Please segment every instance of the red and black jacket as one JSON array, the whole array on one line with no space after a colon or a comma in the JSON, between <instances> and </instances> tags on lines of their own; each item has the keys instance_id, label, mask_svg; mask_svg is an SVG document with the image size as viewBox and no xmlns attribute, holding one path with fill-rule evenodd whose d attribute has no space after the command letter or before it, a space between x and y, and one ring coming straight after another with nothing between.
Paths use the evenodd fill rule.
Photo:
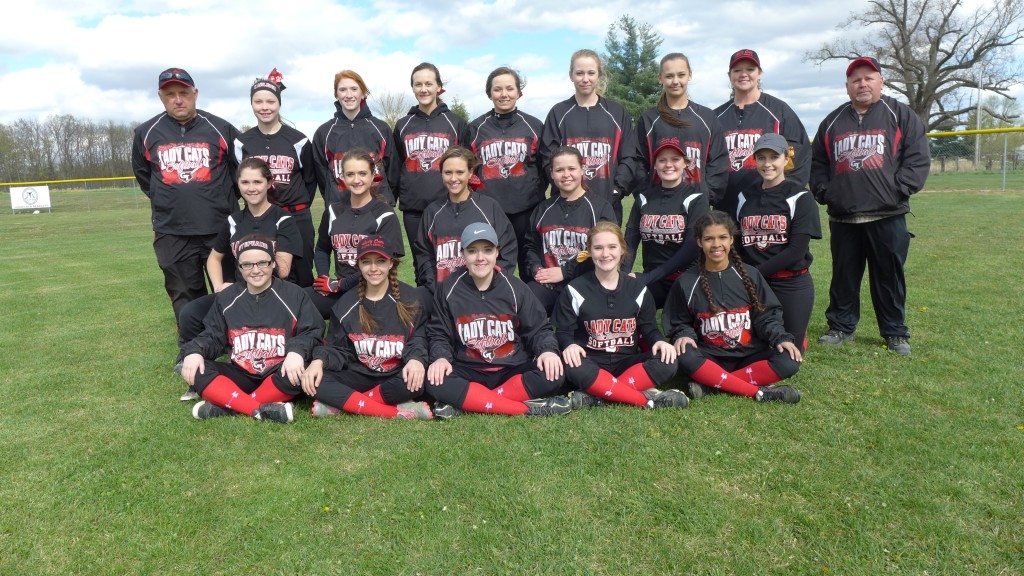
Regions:
<instances>
[{"instance_id":1,"label":"red and black jacket","mask_svg":"<svg viewBox=\"0 0 1024 576\"><path fill-rule=\"evenodd\" d=\"M478 289L473 278L468 271L462 270L441 283L434 297L434 311L427 328L430 360L444 359L484 372L490 372L530 362L544 352L558 353L558 347L546 311L529 288L518 278L495 269L490 287L482 291Z\"/></svg>"},{"instance_id":2,"label":"red and black jacket","mask_svg":"<svg viewBox=\"0 0 1024 576\"><path fill-rule=\"evenodd\" d=\"M547 188L547 179L543 173L539 156L540 142L543 125L539 119L517 110L503 115L492 110L470 122L471 139L469 146L482 162L477 172L484 186L478 191L497 200L506 214L514 214L531 209L544 199L544 193Z\"/></svg>"},{"instance_id":3,"label":"red and black jacket","mask_svg":"<svg viewBox=\"0 0 1024 576\"><path fill-rule=\"evenodd\" d=\"M527 247L527 268L534 275L540 268L561 267L565 281L572 279L579 272L576 258L579 252L586 249L588 231L600 220L616 222L615 213L607 201L593 197L587 192L575 200L569 202L559 194L542 202L533 211L525 239Z\"/></svg>"},{"instance_id":4,"label":"red and black jacket","mask_svg":"<svg viewBox=\"0 0 1024 576\"><path fill-rule=\"evenodd\" d=\"M430 203L443 197L445 193L440 173L439 159L449 147L457 145L468 147L471 139L468 124L461 117L450 111L446 104L438 101L438 106L428 115L417 106L412 107L406 117L399 119L394 128L394 141L396 145L398 161L393 164L389 176L403 211L423 211Z\"/></svg>"},{"instance_id":5,"label":"red and black jacket","mask_svg":"<svg viewBox=\"0 0 1024 576\"><path fill-rule=\"evenodd\" d=\"M632 191L635 169L631 155L631 150L635 138L632 119L624 106L601 96L593 107L582 107L577 102L574 95L565 100L554 105L547 116L544 124L541 153L545 175L551 175L552 153L560 146L566 145L576 147L583 156L583 172L588 191L611 204L621 214L621 198Z\"/></svg>"},{"instance_id":6,"label":"red and black jacket","mask_svg":"<svg viewBox=\"0 0 1024 576\"><path fill-rule=\"evenodd\" d=\"M395 201L393 171L400 162L390 127L382 120L374 116L364 103L355 119L350 121L344 113L340 103L335 102L336 111L333 118L323 124L315 131L312 143L313 159L317 183L327 205L347 198L343 177L342 164L345 153L356 148L368 151L375 161L374 170L375 180L379 177L377 191L385 201L393 205Z\"/></svg>"},{"instance_id":7,"label":"red and black jacket","mask_svg":"<svg viewBox=\"0 0 1024 576\"><path fill-rule=\"evenodd\" d=\"M758 269L761 274L770 280L805 273L812 261L808 240L822 238L819 210L810 193L796 182L786 180L774 187L766 190L759 185L739 194L735 216L740 228L741 238L738 247L744 261Z\"/></svg>"},{"instance_id":8,"label":"red and black jacket","mask_svg":"<svg viewBox=\"0 0 1024 576\"><path fill-rule=\"evenodd\" d=\"M359 275L356 259L358 242L367 235L381 235L399 251L397 257L404 254L401 228L394 210L382 200L374 199L360 209L352 208L348 199L330 204L322 217L318 232L318 237L314 252L314 262L318 275L328 275L330 268L330 255L333 250L334 257L336 277L342 280Z\"/></svg>"},{"instance_id":9,"label":"red and black jacket","mask_svg":"<svg viewBox=\"0 0 1024 576\"><path fill-rule=\"evenodd\" d=\"M806 130L792 108L783 101L762 91L758 100L739 109L731 99L713 111L722 126L728 157L728 182L724 196L715 206L731 214L735 213L736 198L739 193L757 186L762 180L757 168L753 152L757 140L765 133L781 134L794 149L794 168L786 172L786 177L800 186L806 186L810 171L810 147Z\"/></svg>"},{"instance_id":10,"label":"red and black jacket","mask_svg":"<svg viewBox=\"0 0 1024 576\"><path fill-rule=\"evenodd\" d=\"M857 215L883 217L909 213L909 198L924 186L930 167L930 150L921 120L911 108L884 94L861 118L849 101L827 115L821 123L812 145L811 190L818 203L827 205L829 216L842 218Z\"/></svg>"},{"instance_id":11,"label":"red and black jacket","mask_svg":"<svg viewBox=\"0 0 1024 576\"><path fill-rule=\"evenodd\" d=\"M640 337L644 339L648 346L665 339L657 325L655 303L650 293L642 282L625 274L620 274L617 287L611 291L601 285L594 272L589 272L572 280L561 294L553 312L553 321L556 327L556 337L562 350L574 343L584 348L588 354L608 355L612 357L633 355L641 352Z\"/></svg>"},{"instance_id":12,"label":"red and black jacket","mask_svg":"<svg viewBox=\"0 0 1024 576\"><path fill-rule=\"evenodd\" d=\"M259 294L251 294L244 282L237 282L216 294L213 306L205 318L203 332L182 347L184 355L198 353L208 360L213 360L220 356L226 346L230 346L230 361L248 373L257 376L265 376L277 368L289 352L296 352L308 362L314 347L320 340L323 330L323 319L303 288L275 277L268 288Z\"/></svg>"},{"instance_id":13,"label":"red and black jacket","mask_svg":"<svg viewBox=\"0 0 1024 576\"><path fill-rule=\"evenodd\" d=\"M499 250L497 265L504 270L514 270L517 261L518 245L514 230L508 218L496 200L472 191L467 200L456 204L447 198L433 202L423 213L420 229L411 242L413 251L418 254L416 276L417 285L426 287L433 293L438 285L458 269L465 266L460 237L467 226L474 223L486 223L493 227L498 236Z\"/></svg>"},{"instance_id":14,"label":"red and black jacket","mask_svg":"<svg viewBox=\"0 0 1024 576\"><path fill-rule=\"evenodd\" d=\"M310 208L317 186L313 161L312 147L307 137L299 131L287 125L283 125L275 134L264 134L255 126L239 136L234 143L234 151L237 162L249 157L261 158L268 163L271 171L273 188L270 195L270 201L290 212L298 212Z\"/></svg>"},{"instance_id":15,"label":"red and black jacket","mask_svg":"<svg viewBox=\"0 0 1024 576\"><path fill-rule=\"evenodd\" d=\"M692 226L693 222L709 212L708 198L704 186L682 183L674 188L666 188L658 184L649 185L645 191L638 194L625 229L625 236L631 257L625 261L625 270L631 270L638 246L643 246L643 273L636 276L645 284L659 281L663 279L674 280L697 258L697 248Z\"/></svg>"},{"instance_id":16,"label":"red and black jacket","mask_svg":"<svg viewBox=\"0 0 1024 576\"><path fill-rule=\"evenodd\" d=\"M224 255L223 265L225 281L235 282L235 259L237 255L237 244L248 235L258 235L273 239L276 251L288 253L294 255L302 255L302 240L294 218L278 206L271 205L263 214L257 217L250 212L248 206L228 216L212 245L212 249Z\"/></svg>"},{"instance_id":17,"label":"red and black jacket","mask_svg":"<svg viewBox=\"0 0 1024 576\"><path fill-rule=\"evenodd\" d=\"M672 111L675 116L687 122L689 127L681 129L670 125L663 120L657 108L651 108L642 114L637 122L635 155L640 168L646 172L646 182L652 182L654 175L652 155L664 141L675 140L692 163L685 173L691 184L702 182L708 187L710 203L714 204L724 196L727 183L728 157L721 125L711 109L691 101L684 109Z\"/></svg>"},{"instance_id":18,"label":"red and black jacket","mask_svg":"<svg viewBox=\"0 0 1024 576\"><path fill-rule=\"evenodd\" d=\"M427 366L426 319L430 317L431 301L430 296L423 288L416 288L400 282L400 300L404 304L415 308L416 312L411 328L402 323L398 314L397 304L390 291L378 302L364 298L360 301L377 324L371 333L362 329L359 317L360 300L356 289L346 292L333 307L325 344L314 349L312 357L322 361L325 370L335 371L348 370L383 381L399 373L409 360L418 360Z\"/></svg>"},{"instance_id":19,"label":"red and black jacket","mask_svg":"<svg viewBox=\"0 0 1024 576\"><path fill-rule=\"evenodd\" d=\"M739 273L733 265L720 272L706 272L713 296L719 308L718 312L713 311L700 285L700 271L698 266L690 267L670 289L663 312L664 331L672 343L683 337L689 337L695 341L702 352L712 357L744 358L777 346L783 342L795 342L795 338L785 331L781 305L761 274L749 264L741 264L754 285L764 310L758 313L753 307Z\"/></svg>"},{"instance_id":20,"label":"red and black jacket","mask_svg":"<svg viewBox=\"0 0 1024 576\"><path fill-rule=\"evenodd\" d=\"M196 116L185 124L180 124L164 112L135 127L132 151L132 163L134 174L142 190L151 200L153 230L159 233L188 236L215 234L226 217L237 208L239 196L235 176L237 161L231 148L238 135L237 129L227 121L199 109Z\"/></svg>"}]
</instances>

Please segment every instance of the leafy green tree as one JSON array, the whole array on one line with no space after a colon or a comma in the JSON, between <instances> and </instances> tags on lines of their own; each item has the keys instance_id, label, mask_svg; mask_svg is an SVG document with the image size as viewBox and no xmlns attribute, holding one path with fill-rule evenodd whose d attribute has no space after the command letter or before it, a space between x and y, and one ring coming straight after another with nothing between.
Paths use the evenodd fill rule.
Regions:
<instances>
[{"instance_id":1,"label":"leafy green tree","mask_svg":"<svg viewBox=\"0 0 1024 576\"><path fill-rule=\"evenodd\" d=\"M661 93L661 86L658 80L659 66L657 55L663 40L652 28L650 24L638 21L627 14L609 26L605 42L605 48L607 52L605 56L608 87L605 96L621 103L635 119L646 110L656 105Z\"/></svg>"},{"instance_id":2,"label":"leafy green tree","mask_svg":"<svg viewBox=\"0 0 1024 576\"><path fill-rule=\"evenodd\" d=\"M465 105L463 101L457 97L453 97L451 104L449 105L449 109L454 113L459 116L467 122L471 121L470 120L469 112Z\"/></svg>"}]
</instances>

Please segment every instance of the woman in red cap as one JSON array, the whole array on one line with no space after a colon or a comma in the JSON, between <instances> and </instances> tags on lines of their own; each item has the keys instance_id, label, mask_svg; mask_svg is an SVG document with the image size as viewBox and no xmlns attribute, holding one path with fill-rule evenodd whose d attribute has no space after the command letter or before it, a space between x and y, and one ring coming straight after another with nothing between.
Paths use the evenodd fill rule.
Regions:
<instances>
[{"instance_id":1,"label":"woman in red cap","mask_svg":"<svg viewBox=\"0 0 1024 576\"><path fill-rule=\"evenodd\" d=\"M231 285L216 294L214 305L205 319L205 328L201 334L185 344L182 378L204 398L193 407L192 414L198 420L237 414L249 415L257 419L287 423L293 421L293 407L289 400L301 392L300 379L305 363L324 330L322 320L302 288L274 276L275 252L273 239L253 235L244 238L237 243L237 266L244 280ZM213 361L229 348L230 363Z\"/></svg>"},{"instance_id":2,"label":"woman in red cap","mask_svg":"<svg viewBox=\"0 0 1024 576\"><path fill-rule=\"evenodd\" d=\"M425 322L430 310L429 294L423 288L414 288L398 280L399 252L391 240L383 236L364 236L359 242L356 257L360 274L358 289L350 291L340 298L332 313L326 344L315 348L312 359L302 376L302 388L314 401L312 412L314 416L332 415L339 412L388 418L431 419L432 412L426 403L410 401L421 395L427 359Z\"/></svg>"},{"instance_id":3,"label":"woman in red cap","mask_svg":"<svg viewBox=\"0 0 1024 576\"><path fill-rule=\"evenodd\" d=\"M656 177L636 198L625 232L628 253L625 257L625 270L632 270L633 258L641 244L643 249L643 272L633 275L648 288L656 307L661 308L672 284L697 258L697 249L692 230L692 223L709 211L708 199L704 188L686 176L690 163L680 145L674 140L667 140L656 149L654 155L654 169Z\"/></svg>"},{"instance_id":4,"label":"woman in red cap","mask_svg":"<svg viewBox=\"0 0 1024 576\"><path fill-rule=\"evenodd\" d=\"M654 175L654 152L666 142L673 141L682 149L690 164L686 179L692 183L706 185L711 203L723 194L726 186L727 156L721 126L710 109L690 100L688 86L692 78L692 71L688 57L681 53L671 53L662 58L660 65L659 80L664 90L656 106L646 111L638 118L634 153L638 167L649 183Z\"/></svg>"},{"instance_id":5,"label":"woman in red cap","mask_svg":"<svg viewBox=\"0 0 1024 576\"><path fill-rule=\"evenodd\" d=\"M715 109L714 113L722 127L728 153L728 182L724 194L715 199L714 206L735 217L737 195L744 190L757 186L761 179L759 175L753 153L753 146L761 135L770 133L781 134L795 150L794 166L787 177L801 187L806 187L810 171L810 150L808 136L801 122L789 105L780 99L762 91L762 71L758 54L751 49L743 49L734 53L730 59L728 76L732 89L732 98Z\"/></svg>"}]
</instances>

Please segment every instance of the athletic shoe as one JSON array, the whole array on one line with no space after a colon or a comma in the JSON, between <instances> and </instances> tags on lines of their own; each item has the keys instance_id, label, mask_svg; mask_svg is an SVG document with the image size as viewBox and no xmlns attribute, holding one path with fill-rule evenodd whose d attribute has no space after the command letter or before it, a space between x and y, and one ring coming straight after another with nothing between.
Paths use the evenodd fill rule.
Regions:
<instances>
[{"instance_id":1,"label":"athletic shoe","mask_svg":"<svg viewBox=\"0 0 1024 576\"><path fill-rule=\"evenodd\" d=\"M713 393L713 389L692 380L690 380L684 385L683 390L690 399L696 400Z\"/></svg>"},{"instance_id":2,"label":"athletic shoe","mask_svg":"<svg viewBox=\"0 0 1024 576\"><path fill-rule=\"evenodd\" d=\"M178 360L174 365L172 368L172 373L175 375L181 376L182 371L183 367L183 362L182 360Z\"/></svg>"},{"instance_id":3,"label":"athletic shoe","mask_svg":"<svg viewBox=\"0 0 1024 576\"><path fill-rule=\"evenodd\" d=\"M836 329L830 329L818 339L818 343L824 345L837 347L841 346L845 343L853 340L856 334L852 333L846 333Z\"/></svg>"},{"instance_id":4,"label":"athletic shoe","mask_svg":"<svg viewBox=\"0 0 1024 576\"><path fill-rule=\"evenodd\" d=\"M897 337L886 337L885 339L888 350L896 353L902 356L911 356L911 347L906 337L895 336Z\"/></svg>"},{"instance_id":5,"label":"athletic shoe","mask_svg":"<svg viewBox=\"0 0 1024 576\"><path fill-rule=\"evenodd\" d=\"M294 408L291 402L278 402L274 403L267 403L262 405L254 412L253 417L258 420L271 421L281 423L291 423L294 419Z\"/></svg>"},{"instance_id":6,"label":"athletic shoe","mask_svg":"<svg viewBox=\"0 0 1024 576\"><path fill-rule=\"evenodd\" d=\"M797 389L788 385L775 385L760 388L754 399L759 402L779 402L791 404L795 404L800 401L801 395Z\"/></svg>"},{"instance_id":7,"label":"athletic shoe","mask_svg":"<svg viewBox=\"0 0 1024 576\"><path fill-rule=\"evenodd\" d=\"M462 410L451 405L440 402L437 402L433 408L433 416L442 420L447 420L463 414Z\"/></svg>"},{"instance_id":8,"label":"athletic shoe","mask_svg":"<svg viewBox=\"0 0 1024 576\"><path fill-rule=\"evenodd\" d=\"M232 416L236 414L234 411L227 409L206 401L200 401L193 406L192 413L193 417L198 420L202 420L224 416Z\"/></svg>"},{"instance_id":9,"label":"athletic shoe","mask_svg":"<svg viewBox=\"0 0 1024 576\"><path fill-rule=\"evenodd\" d=\"M582 391L574 390L567 395L570 401L570 406L572 410L576 410L606 405L605 401Z\"/></svg>"},{"instance_id":10,"label":"athletic shoe","mask_svg":"<svg viewBox=\"0 0 1024 576\"><path fill-rule=\"evenodd\" d=\"M311 413L312 417L326 417L338 415L341 410L315 399L312 404Z\"/></svg>"},{"instance_id":11,"label":"athletic shoe","mask_svg":"<svg viewBox=\"0 0 1024 576\"><path fill-rule=\"evenodd\" d=\"M398 418L414 420L428 420L433 419L434 415L429 405L424 402L405 402L397 405L398 413Z\"/></svg>"},{"instance_id":12,"label":"athletic shoe","mask_svg":"<svg viewBox=\"0 0 1024 576\"><path fill-rule=\"evenodd\" d=\"M572 410L570 398L563 395L546 398L534 399L523 401L528 408L526 415L533 416L551 416L568 414Z\"/></svg>"},{"instance_id":13,"label":"athletic shoe","mask_svg":"<svg viewBox=\"0 0 1024 576\"><path fill-rule=\"evenodd\" d=\"M196 391L191 385L187 389L178 399L182 402L186 402L196 400L200 398L199 394Z\"/></svg>"},{"instance_id":14,"label":"athletic shoe","mask_svg":"<svg viewBox=\"0 0 1024 576\"><path fill-rule=\"evenodd\" d=\"M655 408L665 408L672 407L683 408L687 407L689 403L689 399L682 391L675 389L668 389L663 391L656 388L652 388L644 391L644 394L653 404Z\"/></svg>"}]
</instances>

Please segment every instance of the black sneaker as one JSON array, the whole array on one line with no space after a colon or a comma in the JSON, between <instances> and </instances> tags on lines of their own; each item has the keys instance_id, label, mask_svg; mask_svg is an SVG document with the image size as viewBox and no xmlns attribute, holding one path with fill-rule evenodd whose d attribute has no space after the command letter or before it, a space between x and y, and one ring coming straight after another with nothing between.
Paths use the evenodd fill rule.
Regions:
<instances>
[{"instance_id":1,"label":"black sneaker","mask_svg":"<svg viewBox=\"0 0 1024 576\"><path fill-rule=\"evenodd\" d=\"M684 386L683 390L690 399L696 400L713 393L713 389L712 389L697 382L690 380Z\"/></svg>"},{"instance_id":2,"label":"black sneaker","mask_svg":"<svg viewBox=\"0 0 1024 576\"><path fill-rule=\"evenodd\" d=\"M193 406L192 413L193 417L198 420L202 420L224 416L232 416L236 414L234 411L227 409L206 401L200 401Z\"/></svg>"},{"instance_id":3,"label":"black sneaker","mask_svg":"<svg viewBox=\"0 0 1024 576\"><path fill-rule=\"evenodd\" d=\"M436 402L434 406L433 410L434 418L445 420L464 414L462 410L452 405L440 402Z\"/></svg>"},{"instance_id":4,"label":"black sneaker","mask_svg":"<svg viewBox=\"0 0 1024 576\"><path fill-rule=\"evenodd\" d=\"M666 408L670 407L683 408L687 407L689 403L688 397L681 390L673 389L659 390L654 387L644 392L645 396L653 402L655 408Z\"/></svg>"},{"instance_id":5,"label":"black sneaker","mask_svg":"<svg viewBox=\"0 0 1024 576\"><path fill-rule=\"evenodd\" d=\"M260 406L253 415L254 418L259 420L270 421L281 423L289 423L293 422L294 418L293 404L289 402L278 402L276 403L267 403Z\"/></svg>"},{"instance_id":6,"label":"black sneaker","mask_svg":"<svg viewBox=\"0 0 1024 576\"><path fill-rule=\"evenodd\" d=\"M911 356L911 347L907 338L899 336L895 337L886 337L885 339L888 350L896 353L902 356Z\"/></svg>"},{"instance_id":7,"label":"black sneaker","mask_svg":"<svg viewBox=\"0 0 1024 576\"><path fill-rule=\"evenodd\" d=\"M818 338L818 343L823 345L837 347L841 346L845 343L854 340L855 334L853 333L846 333L836 329L831 329Z\"/></svg>"},{"instance_id":8,"label":"black sneaker","mask_svg":"<svg viewBox=\"0 0 1024 576\"><path fill-rule=\"evenodd\" d=\"M779 402L791 404L795 404L800 401L801 395L797 389L788 385L777 385L773 386L768 386L760 388L755 397L758 402Z\"/></svg>"},{"instance_id":9,"label":"black sneaker","mask_svg":"<svg viewBox=\"0 0 1024 576\"><path fill-rule=\"evenodd\" d=\"M552 396L554 397L527 400L523 403L528 407L527 415L534 416L550 416L563 415L569 413L572 409L570 398L566 396Z\"/></svg>"},{"instance_id":10,"label":"black sneaker","mask_svg":"<svg viewBox=\"0 0 1024 576\"><path fill-rule=\"evenodd\" d=\"M593 396L583 391L573 390L568 395L571 409L576 410L606 405L605 401L599 398Z\"/></svg>"},{"instance_id":11,"label":"black sneaker","mask_svg":"<svg viewBox=\"0 0 1024 576\"><path fill-rule=\"evenodd\" d=\"M199 399L199 395L196 391L194 387L188 386L187 390L178 398L182 402L186 402L195 400Z\"/></svg>"}]
</instances>

